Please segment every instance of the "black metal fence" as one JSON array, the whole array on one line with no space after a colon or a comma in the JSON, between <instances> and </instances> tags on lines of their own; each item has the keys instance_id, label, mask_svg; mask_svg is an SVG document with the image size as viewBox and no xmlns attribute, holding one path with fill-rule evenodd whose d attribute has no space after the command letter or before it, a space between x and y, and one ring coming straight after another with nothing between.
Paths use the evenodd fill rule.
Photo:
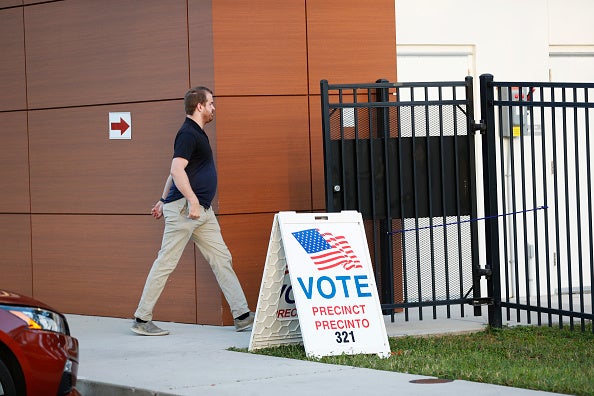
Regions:
<instances>
[{"instance_id":1,"label":"black metal fence","mask_svg":"<svg viewBox=\"0 0 594 396\"><path fill-rule=\"evenodd\" d=\"M590 133L593 129L594 84L494 82L492 76L483 75L480 82L481 122L475 124L472 77L459 82L411 83L392 83L381 80L375 83L331 85L326 81L321 81L327 211L356 210L363 215L383 311L394 315L395 310L404 310L406 321L412 308L422 320L424 310L429 308L436 319L438 307L443 306L448 318L456 305L463 317L469 303L475 315L481 314L480 305L488 305L489 323L500 328L502 320L554 325L568 322L572 328L577 320L582 328L593 319L591 286L594 279L594 219ZM476 153L475 138L477 129L481 133L482 152ZM477 197L477 180L483 192Z\"/></svg>"},{"instance_id":2,"label":"black metal fence","mask_svg":"<svg viewBox=\"0 0 594 396\"><path fill-rule=\"evenodd\" d=\"M445 306L449 318L451 305L459 305L462 316L466 304L478 301L479 264L476 225L468 221L476 216L474 181L474 135L468 132L474 127L468 120L473 118L472 78L462 82L400 84L381 81L371 84L331 85L326 81L321 82L326 186L327 211L354 210L360 211L364 219L384 313L392 313L403 308L408 321L409 309L416 308L422 320L424 307L431 307L435 319L438 306Z\"/></svg>"},{"instance_id":3,"label":"black metal fence","mask_svg":"<svg viewBox=\"0 0 594 396\"><path fill-rule=\"evenodd\" d=\"M493 264L494 278L490 290L494 299L494 306L502 308L506 319L522 322L563 326L566 321L572 328L577 320L583 330L586 322L593 320L592 307L594 300L591 289L594 279L594 225L592 157L591 152L594 148L591 135L594 131L594 84L518 82L494 82L492 76L484 74L481 78L481 112L486 128L485 140L483 146L485 193L485 215L490 218L487 227L487 261ZM501 323L501 318L491 318L496 325Z\"/></svg>"}]
</instances>

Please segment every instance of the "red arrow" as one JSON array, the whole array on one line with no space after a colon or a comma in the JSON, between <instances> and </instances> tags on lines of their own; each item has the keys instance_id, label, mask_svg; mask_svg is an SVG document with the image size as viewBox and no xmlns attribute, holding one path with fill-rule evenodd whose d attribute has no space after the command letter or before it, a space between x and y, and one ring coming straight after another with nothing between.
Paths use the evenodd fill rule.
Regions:
<instances>
[{"instance_id":1,"label":"red arrow","mask_svg":"<svg viewBox=\"0 0 594 396\"><path fill-rule=\"evenodd\" d=\"M129 125L124 119L120 117L120 122L118 123L111 123L111 130L119 130L121 133L122 136L125 133L129 127Z\"/></svg>"}]
</instances>

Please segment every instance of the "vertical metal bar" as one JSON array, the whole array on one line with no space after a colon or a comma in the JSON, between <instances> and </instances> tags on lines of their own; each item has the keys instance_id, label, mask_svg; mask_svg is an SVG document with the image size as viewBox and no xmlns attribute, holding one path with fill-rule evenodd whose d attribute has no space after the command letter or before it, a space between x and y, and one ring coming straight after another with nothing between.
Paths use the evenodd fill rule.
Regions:
<instances>
[{"instance_id":1,"label":"vertical metal bar","mask_svg":"<svg viewBox=\"0 0 594 396\"><path fill-rule=\"evenodd\" d=\"M343 113L345 111L341 108L339 108L340 135L340 139L341 167L340 165L341 173L341 179L340 184L343 190L342 197L342 209L347 208L347 193L346 186L352 181L348 181L345 168L345 137ZM338 92L339 104L343 104L343 89L338 87Z\"/></svg>"},{"instance_id":2,"label":"vertical metal bar","mask_svg":"<svg viewBox=\"0 0 594 396\"><path fill-rule=\"evenodd\" d=\"M382 135L384 166L385 183L384 187L385 191L385 224L386 232L382 234L384 238L385 251L387 252L387 257L385 263L385 276L389 279L388 283L389 287L385 294L389 294L389 302L394 305L395 290L394 267L395 259L394 255L393 236L390 231L393 229L393 214L391 208L392 199L390 186L392 178L391 170L392 168L390 154L391 131L390 126L390 107L385 106L382 112ZM389 91L387 87L382 89L382 102L389 103ZM393 314L394 310L392 308L389 313ZM382 81L387 83L387 79Z\"/></svg>"},{"instance_id":3,"label":"vertical metal bar","mask_svg":"<svg viewBox=\"0 0 594 396\"><path fill-rule=\"evenodd\" d=\"M519 128L520 132L520 169L521 173L520 178L521 187L522 215L521 223L522 227L524 260L525 287L527 311L527 323L532 324L531 315L531 309L530 282L529 273L530 275L528 256L528 243L527 220L527 207L526 186L528 182L526 175L526 157L525 153L526 149L525 140L525 133L524 116L526 108L524 104L524 85L518 85L518 95L520 122Z\"/></svg>"},{"instance_id":4,"label":"vertical metal bar","mask_svg":"<svg viewBox=\"0 0 594 396\"><path fill-rule=\"evenodd\" d=\"M584 260L582 250L582 221L581 208L582 210L581 199L582 192L580 189L580 177L579 168L580 170L579 139L578 108L576 105L573 109L573 121L575 153L575 160L576 174L575 176L577 205L578 255L578 271L580 306L580 312L584 312ZM574 103L579 103L577 88L573 88L573 95ZM580 320L580 326L583 330L586 324L583 317Z\"/></svg>"},{"instance_id":5,"label":"vertical metal bar","mask_svg":"<svg viewBox=\"0 0 594 396\"><path fill-rule=\"evenodd\" d=\"M554 227L557 231L555 234L556 254L555 261L553 264L557 269L557 291L558 289L557 299L558 309L561 309L562 305L561 297L561 277L560 246L561 246L559 229L560 225L559 212L559 184L558 177L559 165L557 155L557 139L556 114L553 107L551 119L553 152L553 160L554 172L553 177L554 187L553 196L555 197L554 206L554 217L555 215ZM551 103L555 103L555 91L554 87L551 87ZM561 329L563 326L563 316L559 313L558 324Z\"/></svg>"},{"instance_id":6,"label":"vertical metal bar","mask_svg":"<svg viewBox=\"0 0 594 396\"><path fill-rule=\"evenodd\" d=\"M429 211L428 215L429 219L429 239L430 261L431 283L431 289L432 301L436 302L436 288L435 277L436 273L435 268L435 253L434 240L433 217L432 197L433 195L431 185L432 187L431 157L432 157L430 145L431 134L430 133L430 118L429 105L425 105L425 142L427 157L426 155L427 177L427 186L428 196L427 198ZM429 102L429 87L425 86L424 89L424 95L425 101ZM434 304L432 307L433 318L437 319L437 308Z\"/></svg>"},{"instance_id":7,"label":"vertical metal bar","mask_svg":"<svg viewBox=\"0 0 594 396\"><path fill-rule=\"evenodd\" d=\"M362 174L361 169L360 163L359 163L361 147L359 139L358 107L354 105L353 109L354 133L354 156L353 160L355 165L355 174L356 176L354 182L356 186L357 205L357 209L359 212L363 212L363 203L361 187L361 179L360 175ZM352 99L353 104L358 104L358 91L357 87L352 89L353 101Z\"/></svg>"},{"instance_id":8,"label":"vertical metal bar","mask_svg":"<svg viewBox=\"0 0 594 396\"><path fill-rule=\"evenodd\" d=\"M392 179L391 170L392 168L389 148L391 139L390 107L389 104L390 100L389 98L390 94L387 85L381 88L380 94L381 102L386 104L382 109L382 118L381 122L382 124L381 133L378 137L382 139L384 166L383 171L385 175L385 210L387 221L387 225L389 232L393 226L391 206L392 197L391 196L390 182ZM387 234L389 239L388 244L390 251L390 272L393 279L393 265L394 261L393 256L393 247L391 234ZM387 84L389 80L382 80L378 80L379 83ZM392 298L393 296L393 288L392 290Z\"/></svg>"},{"instance_id":9,"label":"vertical metal bar","mask_svg":"<svg viewBox=\"0 0 594 396\"><path fill-rule=\"evenodd\" d=\"M583 304L583 279L582 274L583 264L582 241L582 236L581 229L582 225L581 220L581 204L580 175L579 137L578 114L578 107L574 105L578 103L577 88L573 87L573 105L574 113L573 111L574 121L573 125L574 131L574 147L575 179L577 220L578 260L578 271L580 304ZM570 309L573 313L573 278L570 267L569 274L569 291ZM585 325L584 320L582 317L581 322L582 327Z\"/></svg>"},{"instance_id":10,"label":"vertical metal bar","mask_svg":"<svg viewBox=\"0 0 594 396\"><path fill-rule=\"evenodd\" d=\"M373 237L374 261L374 273L376 277L381 279L376 279L376 284L382 288L379 291L381 297L382 295L381 290L383 290L385 281L382 276L383 261L382 248L382 234L376 225L377 217L376 199L371 199L371 221ZM368 138L370 150L369 160L370 174L372 176L375 174L374 161L375 155L373 145L373 135L374 125L373 108L370 106L367 107L369 136ZM367 88L367 102L370 103L374 101L372 94L372 88ZM375 178L371 177L371 192L372 196L375 197ZM383 297L382 298L382 302L384 302Z\"/></svg>"},{"instance_id":11,"label":"vertical metal bar","mask_svg":"<svg viewBox=\"0 0 594 396\"><path fill-rule=\"evenodd\" d=\"M530 113L530 143L532 162L531 172L532 188L532 199L531 208L535 210L538 206L537 199L537 192L536 188L537 184L536 159L536 144L535 140L534 115L535 106L532 106ZM535 211L532 216L533 220L534 236L534 254L533 259L535 263L535 279L536 305L537 307L541 307L540 273L540 267L538 258L539 252L539 238L538 215ZM529 86L529 93L527 97L533 103L533 96L534 88ZM541 312L538 311L537 320L538 326L542 325Z\"/></svg>"},{"instance_id":12,"label":"vertical metal bar","mask_svg":"<svg viewBox=\"0 0 594 396\"><path fill-rule=\"evenodd\" d=\"M400 223L402 227L404 224L405 212L403 194L404 190L403 185L403 176L402 145L401 141L402 137L402 115L404 111L402 105L397 107L398 112L396 125L397 131L396 149L398 165L398 190L400 213ZM403 302L409 302L408 289L406 250L406 233L399 233L394 235L401 239L402 257L403 289ZM395 91L396 95L396 100L400 102L401 94L401 88L397 86ZM409 321L409 310L408 305L404 307L405 321Z\"/></svg>"},{"instance_id":13,"label":"vertical metal bar","mask_svg":"<svg viewBox=\"0 0 594 396\"><path fill-rule=\"evenodd\" d=\"M328 80L321 80L320 84L321 96L322 125L323 141L324 163L325 189L325 194L326 210L329 212L333 212L337 209L334 208L333 191L332 167L331 164L333 163L334 159L332 155L331 144L330 120L329 99L329 95Z\"/></svg>"},{"instance_id":14,"label":"vertical metal bar","mask_svg":"<svg viewBox=\"0 0 594 396\"><path fill-rule=\"evenodd\" d=\"M441 175L441 191L442 221L443 225L447 224L447 206L445 184L445 170L446 166L445 162L444 141L444 131L443 108L443 104L440 104L443 100L443 89L440 85L438 89L438 99L440 103L438 109L439 119L440 154L439 152ZM448 235L448 229L444 225L443 232L444 240L443 244L444 258L445 290L445 295L447 300L451 300L450 289L449 258ZM451 318L451 308L450 304L446 304L446 312L447 318Z\"/></svg>"},{"instance_id":15,"label":"vertical metal bar","mask_svg":"<svg viewBox=\"0 0 594 396\"><path fill-rule=\"evenodd\" d=\"M514 296L516 303L519 303L520 289L517 236L517 208L516 204L517 200L516 192L515 151L515 138L513 134L513 105L508 108L509 112L509 148L510 150L509 155L511 160L509 162L510 169L508 169L510 181L510 188L508 192L511 196L510 205L504 213L511 211L511 224L510 247L513 248L512 254L513 260L513 270L515 282L515 289ZM517 322L521 322L521 311L516 308L516 318ZM509 100L512 100L512 94L510 91ZM503 197L504 203L507 197Z\"/></svg>"},{"instance_id":16,"label":"vertical metal bar","mask_svg":"<svg viewBox=\"0 0 594 396\"><path fill-rule=\"evenodd\" d=\"M594 223L592 203L592 177L590 161L588 159L587 164L587 174L588 208L589 239L590 284L591 289L594 287L594 234L593 227ZM590 116L589 118L590 108L585 108L585 125L586 147L586 157L587 159L591 158L590 127ZM585 103L589 103L589 96L588 94L589 90L586 86L584 89L584 99ZM594 308L594 293L590 290L590 306ZM594 326L592 326L592 331L594 334ZM582 308L582 312L584 312L584 308Z\"/></svg>"},{"instance_id":17,"label":"vertical metal bar","mask_svg":"<svg viewBox=\"0 0 594 396\"><path fill-rule=\"evenodd\" d=\"M469 170L470 178L468 187L470 191L471 201L471 219L478 218L476 182L476 164L475 141L475 131L474 124L475 120L474 105L473 82L473 77L467 76L465 80L466 106L467 121L466 126L468 138L469 159ZM478 226L477 222L470 222L471 238L471 254L473 278L472 285L473 293L473 297L475 301L479 300L481 296L481 272L479 256L479 247L478 243L479 239ZM474 315L479 317L482 313L481 305L474 306Z\"/></svg>"},{"instance_id":18,"label":"vertical metal bar","mask_svg":"<svg viewBox=\"0 0 594 396\"><path fill-rule=\"evenodd\" d=\"M486 130L482 145L484 166L483 171L483 177L485 185L485 214L487 218L485 225L486 239L485 243L487 266L491 271L491 275L488 279L487 284L493 303L488 306L488 314L489 326L497 328L502 328L501 307L500 264L498 237L499 238L498 222L497 218L488 218L496 215L498 210L497 197L496 148L495 123L493 101L493 75L483 74L480 78L481 106L481 119L485 124Z\"/></svg>"},{"instance_id":19,"label":"vertical metal bar","mask_svg":"<svg viewBox=\"0 0 594 396\"><path fill-rule=\"evenodd\" d=\"M545 119L545 112L546 108L543 106L541 110L541 150L543 161L542 173L543 183L543 194L544 198L543 205L547 208L544 212L545 250L546 286L547 294L547 308L551 309L552 305L551 296L552 296L551 281L551 261L549 245L550 237L549 231L548 190L548 173L546 149L547 145L547 131ZM544 92L544 87L540 87L539 91L540 95L540 99L544 102L545 97ZM548 326L552 326L552 315L549 310L548 315ZM553 111L551 107L551 112Z\"/></svg>"},{"instance_id":20,"label":"vertical metal bar","mask_svg":"<svg viewBox=\"0 0 594 396\"><path fill-rule=\"evenodd\" d=\"M511 137L509 135L511 133L513 125L511 119L511 107L509 106L498 106L499 134L499 148L501 158L499 162L501 178L502 176L501 189L502 213L508 213L509 210L506 198L508 194L507 172L511 172L510 161L505 161L505 151L504 142ZM510 277L510 272L513 256L510 252L510 247L508 246L511 242L510 232L511 226L509 225L507 216L502 217L504 237L503 239L504 265L505 295L505 302L509 303L511 298L510 285L513 286ZM511 96L511 87L504 87L498 86L496 91L498 95L498 99L510 100ZM506 321L511 320L511 312L509 306L506 309ZM504 138L504 131L507 127L508 134L507 138ZM504 124L507 119L507 125ZM507 156L510 155L508 150ZM506 165L508 168L506 172Z\"/></svg>"},{"instance_id":21,"label":"vertical metal bar","mask_svg":"<svg viewBox=\"0 0 594 396\"><path fill-rule=\"evenodd\" d=\"M368 138L369 146L369 161L371 197L371 217L370 219L373 236L374 260L374 272L376 279L376 284L382 288L378 291L382 299L382 303L386 303L383 298L382 290L384 289L387 281L383 277L382 272L384 265L385 258L382 252L382 240L383 236L382 231L376 227L377 215L376 200L375 198L377 190L374 176L375 174L374 160L375 156L373 143L374 137L374 121L378 124L377 126L379 129L379 120L374 119L374 108L370 105L366 107L368 117L367 124L369 134ZM372 88L367 88L367 103L373 102Z\"/></svg>"},{"instance_id":22,"label":"vertical metal bar","mask_svg":"<svg viewBox=\"0 0 594 396\"><path fill-rule=\"evenodd\" d=\"M375 108L369 106L367 107L368 121L367 125L369 133L368 139L369 147L369 154L368 162L370 178L370 187L371 191L367 192L371 195L371 217L374 221L376 218L376 195L377 191L375 183L375 156L376 158L374 147L373 131L377 128L378 134L381 130L381 116L378 116L376 120L375 119L376 124L374 129L374 113ZM374 101L371 88L367 88L367 102L370 103Z\"/></svg>"},{"instance_id":23,"label":"vertical metal bar","mask_svg":"<svg viewBox=\"0 0 594 396\"><path fill-rule=\"evenodd\" d=\"M392 223L390 207L390 194L389 183L390 177L388 157L389 151L388 147L390 138L389 119L389 110L387 106L383 106L378 109L378 131L379 137L383 143L384 173L386 181L385 202L385 218L380 221L380 229L382 252L382 279L386 281L382 283L383 302L390 304L394 304L394 280L393 269L394 263L392 239L391 228L392 230ZM381 87L376 90L377 102L385 103L389 102L389 93L387 87ZM386 83L388 80L378 80L377 83Z\"/></svg>"},{"instance_id":24,"label":"vertical metal bar","mask_svg":"<svg viewBox=\"0 0 594 396\"><path fill-rule=\"evenodd\" d=\"M416 139L415 106L411 104L411 120L412 156L413 160L412 162L413 196L413 201L415 224L415 239L417 282L417 298L419 302L423 302L420 252L420 245L418 204L417 197L418 199L417 182L417 170L415 158L416 148ZM411 101L415 102L415 97L414 86L410 88L411 95ZM423 314L422 306L420 304L418 308L419 314L419 319L422 320Z\"/></svg>"},{"instance_id":25,"label":"vertical metal bar","mask_svg":"<svg viewBox=\"0 0 594 396\"><path fill-rule=\"evenodd\" d=\"M567 271L569 286L569 309L572 310L571 279L571 226L569 204L570 199L569 190L569 172L568 168L569 163L568 154L568 140L567 111L566 102L567 100L566 89L565 86L562 90L562 101L564 105L562 108L563 124L563 157L564 161L563 165L564 169L565 216L566 236L566 249ZM573 331L573 317L569 316L570 326ZM562 295L562 289L559 287L559 295ZM563 307L560 304L560 309Z\"/></svg>"},{"instance_id":26,"label":"vertical metal bar","mask_svg":"<svg viewBox=\"0 0 594 396\"><path fill-rule=\"evenodd\" d=\"M458 189L456 187L456 224L458 243L458 276L459 288L458 292L460 297L465 296L464 283L465 274L464 271L464 262L462 236L462 228L461 213L462 213ZM460 180L459 176L460 172L458 139L459 135L458 128L458 117L456 107L452 106L453 118L453 124L455 171L455 185L460 186ZM460 316L465 317L464 304L460 302ZM452 99L457 101L457 93L454 86L452 89Z\"/></svg>"}]
</instances>

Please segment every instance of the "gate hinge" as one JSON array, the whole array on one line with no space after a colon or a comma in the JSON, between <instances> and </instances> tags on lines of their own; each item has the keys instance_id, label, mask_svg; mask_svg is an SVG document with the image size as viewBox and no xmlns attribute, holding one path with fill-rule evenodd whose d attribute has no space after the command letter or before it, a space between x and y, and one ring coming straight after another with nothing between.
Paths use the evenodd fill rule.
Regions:
<instances>
[{"instance_id":1,"label":"gate hinge","mask_svg":"<svg viewBox=\"0 0 594 396\"><path fill-rule=\"evenodd\" d=\"M483 276L487 278L491 277L492 275L492 270L488 268L482 268L478 269L478 274L479 276Z\"/></svg>"},{"instance_id":2,"label":"gate hinge","mask_svg":"<svg viewBox=\"0 0 594 396\"><path fill-rule=\"evenodd\" d=\"M481 133L484 133L486 130L486 123L482 120L480 120L477 124L476 120L472 125L472 130L475 131L481 131Z\"/></svg>"}]
</instances>

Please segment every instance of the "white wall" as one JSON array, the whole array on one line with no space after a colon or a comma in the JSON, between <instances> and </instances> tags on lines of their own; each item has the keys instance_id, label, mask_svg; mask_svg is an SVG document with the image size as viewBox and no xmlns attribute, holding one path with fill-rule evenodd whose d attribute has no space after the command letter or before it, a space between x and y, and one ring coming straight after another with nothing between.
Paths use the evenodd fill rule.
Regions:
<instances>
[{"instance_id":1,"label":"white wall","mask_svg":"<svg viewBox=\"0 0 594 396\"><path fill-rule=\"evenodd\" d=\"M474 48L475 67L474 74L475 79L483 73L492 73L497 81L549 81L549 53L552 46L576 46L582 49L594 48L594 25L592 21L594 14L594 0L496 0L395 0L397 55L399 49L406 50L407 46L426 46L430 48L443 47L456 45ZM420 75L405 75L398 70L398 81L416 81ZM439 67L436 63L434 75L439 75ZM433 80L432 75L427 74L424 80Z\"/></svg>"},{"instance_id":2,"label":"white wall","mask_svg":"<svg viewBox=\"0 0 594 396\"><path fill-rule=\"evenodd\" d=\"M395 0L398 81L426 81L463 80L467 74L475 78L475 117L480 118L478 87L479 75L486 73L493 74L495 81L559 81L594 82L594 0L499 0L495 1L479 0ZM477 158L478 173L482 174L481 159ZM527 275L521 268L518 278L523 278ZM477 149L480 154L480 139L477 139ZM532 234L534 230L526 229L527 234Z\"/></svg>"}]
</instances>

